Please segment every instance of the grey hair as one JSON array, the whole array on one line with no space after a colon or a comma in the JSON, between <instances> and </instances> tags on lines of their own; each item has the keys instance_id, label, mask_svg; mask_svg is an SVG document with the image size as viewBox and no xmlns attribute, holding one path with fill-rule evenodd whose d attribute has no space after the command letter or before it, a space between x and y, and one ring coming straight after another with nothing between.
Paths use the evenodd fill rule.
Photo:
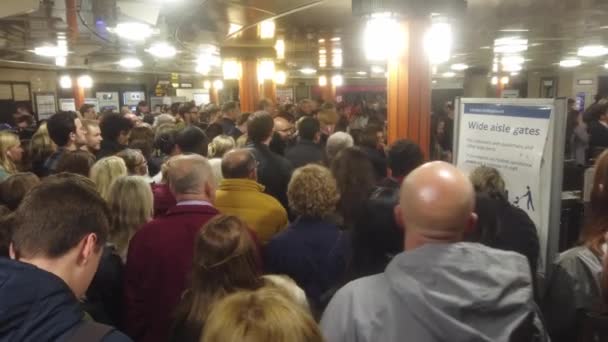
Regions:
<instances>
[{"instance_id":1,"label":"grey hair","mask_svg":"<svg viewBox=\"0 0 608 342\"><path fill-rule=\"evenodd\" d=\"M351 135L347 133L343 132L336 132L329 137L326 144L326 151L327 157L329 161L333 160L339 152L346 148L353 147L354 145L354 141Z\"/></svg>"},{"instance_id":2,"label":"grey hair","mask_svg":"<svg viewBox=\"0 0 608 342\"><path fill-rule=\"evenodd\" d=\"M161 114L157 116L156 115L153 126L156 127L161 126L159 125L170 123L170 124L174 124L175 122L175 118L170 114Z\"/></svg>"},{"instance_id":3,"label":"grey hair","mask_svg":"<svg viewBox=\"0 0 608 342\"><path fill-rule=\"evenodd\" d=\"M167 177L168 183L173 192L176 194L187 195L200 194L199 190L203 184L213 182L212 169L207 159L201 156L192 154L193 155L182 155L171 158L167 163Z\"/></svg>"}]
</instances>

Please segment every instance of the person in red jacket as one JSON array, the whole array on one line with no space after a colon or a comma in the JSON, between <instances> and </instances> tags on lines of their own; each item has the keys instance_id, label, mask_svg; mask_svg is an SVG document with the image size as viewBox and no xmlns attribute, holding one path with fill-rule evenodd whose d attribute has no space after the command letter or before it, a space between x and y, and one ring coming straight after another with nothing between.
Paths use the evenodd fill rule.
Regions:
<instances>
[{"instance_id":1,"label":"person in red jacket","mask_svg":"<svg viewBox=\"0 0 608 342\"><path fill-rule=\"evenodd\" d=\"M171 158L167 163L167 178L169 186L178 203L168 211L165 216L156 219L143 226L131 240L128 253L125 274L125 325L127 333L136 341L146 342L167 341L172 315L187 284L187 277L191 269L194 250L194 242L199 231L210 219L219 213L212 205L215 191L211 167L206 159L198 155L181 155Z\"/></svg>"}]
</instances>

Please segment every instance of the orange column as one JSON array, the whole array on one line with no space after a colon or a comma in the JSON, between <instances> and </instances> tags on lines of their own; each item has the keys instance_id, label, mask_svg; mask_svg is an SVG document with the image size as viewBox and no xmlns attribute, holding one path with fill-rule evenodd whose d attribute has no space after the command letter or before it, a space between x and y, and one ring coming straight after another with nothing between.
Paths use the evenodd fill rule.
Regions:
<instances>
[{"instance_id":1,"label":"orange column","mask_svg":"<svg viewBox=\"0 0 608 342\"><path fill-rule=\"evenodd\" d=\"M401 24L405 34L404 51L400 56L390 59L388 65L388 139L390 144L399 139L409 139L419 144L426 157L429 158L430 138L431 90L431 72L429 62L424 50L423 36L430 24L428 19L413 19Z\"/></svg>"},{"instance_id":2,"label":"orange column","mask_svg":"<svg viewBox=\"0 0 608 342\"><path fill-rule=\"evenodd\" d=\"M219 93L217 89L213 87L209 90L210 98L210 102L214 104L219 105Z\"/></svg>"},{"instance_id":3,"label":"orange column","mask_svg":"<svg viewBox=\"0 0 608 342\"><path fill-rule=\"evenodd\" d=\"M322 98L324 101L335 102L336 98L336 87L328 83L325 87L321 87L322 95L321 93Z\"/></svg>"},{"instance_id":4,"label":"orange column","mask_svg":"<svg viewBox=\"0 0 608 342\"><path fill-rule=\"evenodd\" d=\"M84 104L85 92L84 88L80 87L77 83L78 82L74 82L73 89L73 95L75 102L76 110L80 110L78 109Z\"/></svg>"},{"instance_id":5,"label":"orange column","mask_svg":"<svg viewBox=\"0 0 608 342\"><path fill-rule=\"evenodd\" d=\"M239 93L241 112L251 112L255 111L256 104L259 100L259 85L257 79L257 62L255 59L241 60L242 74L239 83Z\"/></svg>"},{"instance_id":6,"label":"orange column","mask_svg":"<svg viewBox=\"0 0 608 342\"><path fill-rule=\"evenodd\" d=\"M277 103L277 98L276 85L274 81L272 80L265 80L263 86L262 85L263 91L263 97L264 99L272 101L273 104Z\"/></svg>"}]
</instances>

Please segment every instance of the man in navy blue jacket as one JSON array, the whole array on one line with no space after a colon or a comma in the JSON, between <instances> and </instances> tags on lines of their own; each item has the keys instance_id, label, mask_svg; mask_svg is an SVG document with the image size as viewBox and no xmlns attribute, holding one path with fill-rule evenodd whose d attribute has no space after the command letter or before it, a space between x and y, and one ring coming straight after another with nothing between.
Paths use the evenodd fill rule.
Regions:
<instances>
[{"instance_id":1,"label":"man in navy blue jacket","mask_svg":"<svg viewBox=\"0 0 608 342\"><path fill-rule=\"evenodd\" d=\"M11 259L0 257L0 341L90 341L121 342L131 341L128 337L111 327L87 321L78 299L84 295L97 269L109 231L109 210L88 179L79 176L61 174L50 177L26 196L11 221L13 232L10 253Z\"/></svg>"}]
</instances>

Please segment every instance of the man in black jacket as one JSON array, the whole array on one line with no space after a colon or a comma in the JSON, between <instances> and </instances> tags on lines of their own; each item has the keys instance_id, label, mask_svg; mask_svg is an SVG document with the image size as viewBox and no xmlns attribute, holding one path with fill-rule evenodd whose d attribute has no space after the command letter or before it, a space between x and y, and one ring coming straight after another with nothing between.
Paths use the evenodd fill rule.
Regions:
<instances>
[{"instance_id":1,"label":"man in black jacket","mask_svg":"<svg viewBox=\"0 0 608 342\"><path fill-rule=\"evenodd\" d=\"M588 130L590 135L590 139L589 144L591 149L598 148L603 148L608 147L608 104L604 104L596 107L592 114L592 120L588 126Z\"/></svg>"},{"instance_id":2,"label":"man in black jacket","mask_svg":"<svg viewBox=\"0 0 608 342\"><path fill-rule=\"evenodd\" d=\"M255 158L259 162L258 171L258 182L265 186L265 192L274 197L287 209L288 208L287 189L293 170L291 163L283 157L271 151L269 145L272 138L274 124L273 119L269 113L260 111L252 114L249 120L247 129L250 142L247 147L251 148Z\"/></svg>"},{"instance_id":3,"label":"man in black jacket","mask_svg":"<svg viewBox=\"0 0 608 342\"><path fill-rule=\"evenodd\" d=\"M294 168L298 168L306 165L310 163L320 163L323 159L323 150L319 143L321 138L320 123L317 119L310 117L304 117L298 125L299 139L295 146L287 150L285 157L291 162Z\"/></svg>"},{"instance_id":4,"label":"man in black jacket","mask_svg":"<svg viewBox=\"0 0 608 342\"><path fill-rule=\"evenodd\" d=\"M128 148L129 138L134 125L132 121L120 114L109 114L102 117L100 124L101 134L103 139L101 142L101 147L96 156L98 160L105 157L112 156L125 149Z\"/></svg>"},{"instance_id":5,"label":"man in black jacket","mask_svg":"<svg viewBox=\"0 0 608 342\"><path fill-rule=\"evenodd\" d=\"M112 328L86 320L78 298L83 297L97 269L109 231L109 211L105 202L99 195L91 182L82 176L50 176L26 196L10 222L13 229L10 258L0 258L0 340L5 341L131 341L128 337Z\"/></svg>"}]
</instances>

